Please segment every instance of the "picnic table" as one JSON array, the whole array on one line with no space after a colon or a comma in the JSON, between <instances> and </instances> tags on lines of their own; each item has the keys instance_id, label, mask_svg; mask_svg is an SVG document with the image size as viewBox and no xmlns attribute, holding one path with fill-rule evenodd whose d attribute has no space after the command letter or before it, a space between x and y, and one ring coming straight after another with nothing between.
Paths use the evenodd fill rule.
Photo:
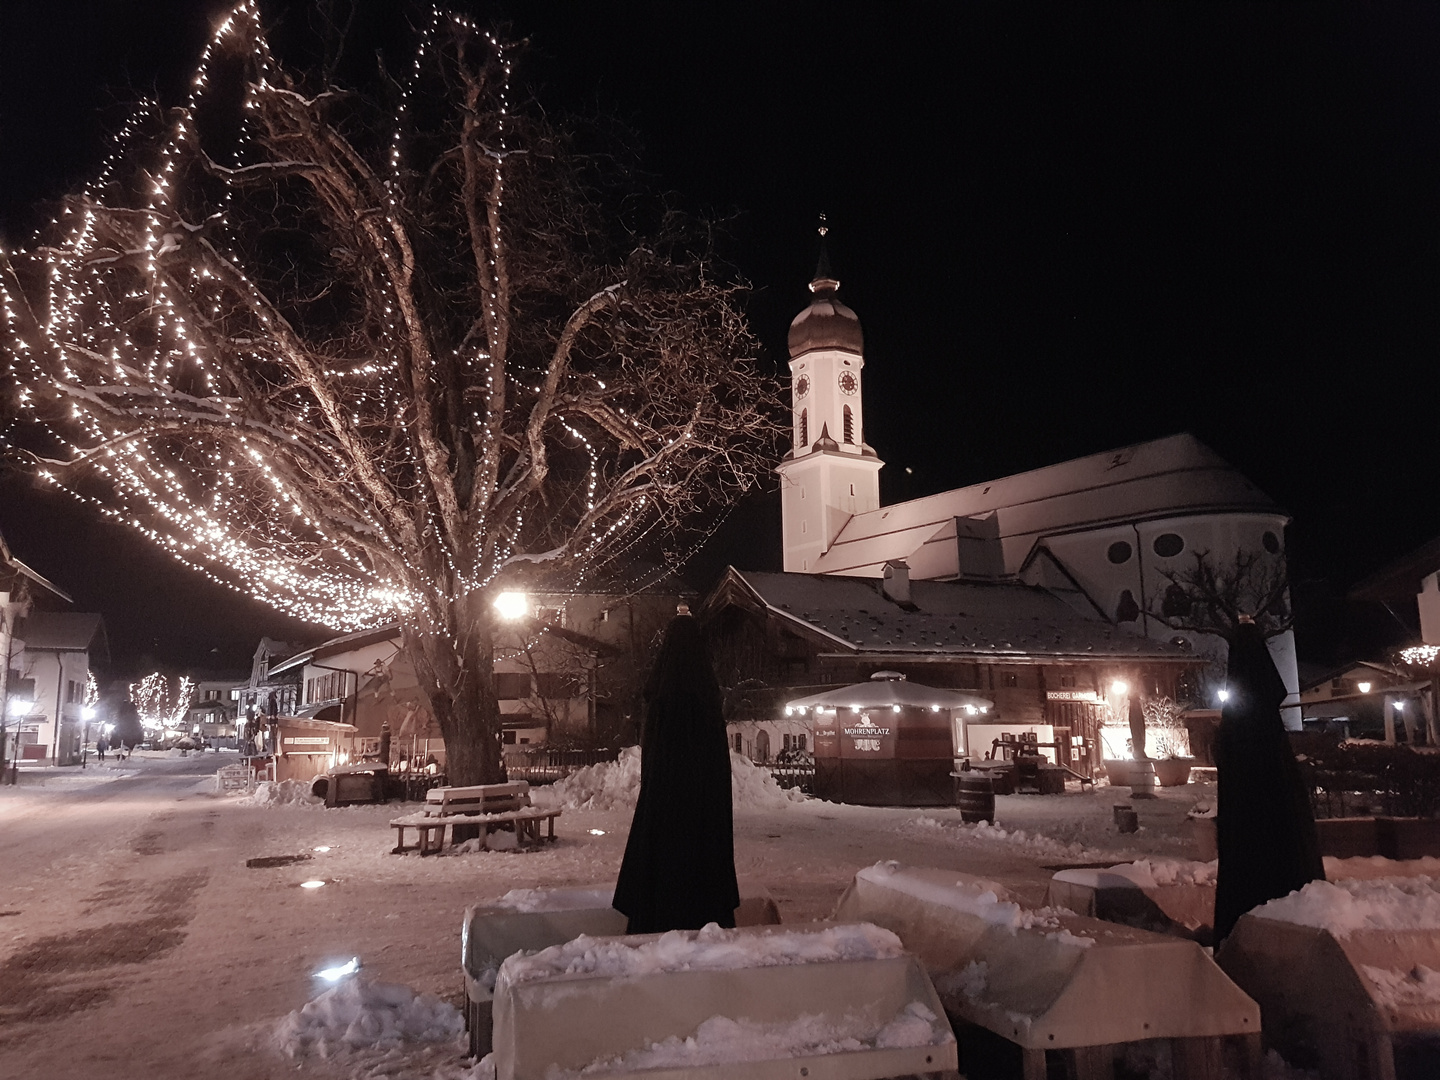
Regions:
<instances>
[{"instance_id":1,"label":"picnic table","mask_svg":"<svg viewBox=\"0 0 1440 1080\"><path fill-rule=\"evenodd\" d=\"M404 843L406 830L414 829L418 836L417 848L422 856L439 852L444 848L446 828L450 829L452 843L474 838L480 840L482 848L488 849L488 836L497 829L513 830L518 848L530 849L555 840L555 820L562 811L531 806L528 782L514 781L501 784L435 788L427 792L425 808L421 812L394 819L390 823L397 831L397 843L392 853L399 854L409 850Z\"/></svg>"}]
</instances>

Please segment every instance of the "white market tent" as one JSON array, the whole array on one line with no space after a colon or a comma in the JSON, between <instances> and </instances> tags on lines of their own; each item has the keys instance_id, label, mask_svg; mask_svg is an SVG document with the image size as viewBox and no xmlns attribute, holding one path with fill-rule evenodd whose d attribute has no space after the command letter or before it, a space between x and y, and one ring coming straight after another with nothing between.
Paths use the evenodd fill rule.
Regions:
<instances>
[{"instance_id":1,"label":"white market tent","mask_svg":"<svg viewBox=\"0 0 1440 1080\"><path fill-rule=\"evenodd\" d=\"M969 715L987 714L993 705L992 701L971 693L930 687L910 682L901 673L890 671L875 672L869 681L786 702L786 715L817 709L833 712L838 709L866 710L910 707L934 711L957 710Z\"/></svg>"}]
</instances>

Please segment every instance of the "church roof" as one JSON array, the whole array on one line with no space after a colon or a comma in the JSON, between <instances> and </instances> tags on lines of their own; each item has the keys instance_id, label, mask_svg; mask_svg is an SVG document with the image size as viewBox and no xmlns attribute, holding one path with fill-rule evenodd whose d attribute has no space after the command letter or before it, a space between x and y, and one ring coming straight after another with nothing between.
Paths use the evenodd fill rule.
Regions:
<instances>
[{"instance_id":1,"label":"church roof","mask_svg":"<svg viewBox=\"0 0 1440 1080\"><path fill-rule=\"evenodd\" d=\"M1049 535L1108 525L1199 514L1246 512L1284 516L1284 512L1250 480L1191 434L1183 433L874 510L851 518L812 568L816 573L879 577L886 560L908 559L912 579L942 577L955 573L955 518L996 514L1007 573L1017 572L1039 540Z\"/></svg>"},{"instance_id":2,"label":"church roof","mask_svg":"<svg viewBox=\"0 0 1440 1080\"><path fill-rule=\"evenodd\" d=\"M838 653L910 661L966 659L983 661L1070 660L1132 660L1196 663L1193 653L1130 632L1096 618L1087 618L1043 588L1011 583L991 584L911 580L910 604L902 605L885 596L879 583L851 577L731 570L705 604L711 609L724 604L727 591L739 590L748 603L762 605L769 613L830 640Z\"/></svg>"}]
</instances>

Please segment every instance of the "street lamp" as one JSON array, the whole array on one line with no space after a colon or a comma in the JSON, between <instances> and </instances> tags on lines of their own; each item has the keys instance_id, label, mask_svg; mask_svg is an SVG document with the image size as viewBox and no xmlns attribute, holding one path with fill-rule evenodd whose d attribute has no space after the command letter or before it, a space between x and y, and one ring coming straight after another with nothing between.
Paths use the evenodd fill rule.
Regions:
<instances>
[{"instance_id":1,"label":"street lamp","mask_svg":"<svg viewBox=\"0 0 1440 1080\"><path fill-rule=\"evenodd\" d=\"M503 619L507 621L514 621L525 617L529 612L529 603L528 596L523 591L506 591L497 595L493 603L496 613Z\"/></svg>"}]
</instances>

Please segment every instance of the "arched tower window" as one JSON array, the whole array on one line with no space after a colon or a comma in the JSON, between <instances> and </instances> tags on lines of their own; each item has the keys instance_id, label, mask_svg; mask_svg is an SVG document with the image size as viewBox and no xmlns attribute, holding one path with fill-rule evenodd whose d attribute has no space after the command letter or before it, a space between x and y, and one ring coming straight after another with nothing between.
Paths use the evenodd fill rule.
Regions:
<instances>
[{"instance_id":1,"label":"arched tower window","mask_svg":"<svg viewBox=\"0 0 1440 1080\"><path fill-rule=\"evenodd\" d=\"M808 410L802 410L799 420L799 445L803 447L808 445Z\"/></svg>"},{"instance_id":2,"label":"arched tower window","mask_svg":"<svg viewBox=\"0 0 1440 1080\"><path fill-rule=\"evenodd\" d=\"M846 405L843 410L843 439L846 444L855 444L853 413L851 407Z\"/></svg>"}]
</instances>

